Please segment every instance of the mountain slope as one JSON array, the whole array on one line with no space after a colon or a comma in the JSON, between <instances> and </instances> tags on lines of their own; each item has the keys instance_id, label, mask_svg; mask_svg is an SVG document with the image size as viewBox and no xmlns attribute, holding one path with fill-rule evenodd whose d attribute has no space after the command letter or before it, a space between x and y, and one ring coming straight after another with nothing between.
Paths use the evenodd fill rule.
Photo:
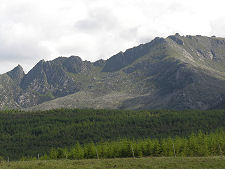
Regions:
<instances>
[{"instance_id":1,"label":"mountain slope","mask_svg":"<svg viewBox=\"0 0 225 169\"><path fill-rule=\"evenodd\" d=\"M0 75L0 108L2 109L6 109L11 108L9 109L16 108L20 108L20 105L16 101L18 95L21 91L20 87L18 85L18 80L16 77L15 79L11 77L7 74L9 73L4 73L6 74ZM13 73L13 72L9 72L12 73L11 76Z\"/></svg>"},{"instance_id":2,"label":"mountain slope","mask_svg":"<svg viewBox=\"0 0 225 169\"><path fill-rule=\"evenodd\" d=\"M135 104L140 104L143 109L153 108L187 109L207 109L222 100L225 86L224 79L225 76L223 66L224 68L224 56L225 52L224 47L224 40L220 40L212 38L202 37L199 36L191 38L198 42L198 44L201 48L196 45L193 45L189 39L190 36L186 37L182 37L178 35L166 39L165 45L161 48L156 49L157 52L161 51L161 53L155 53L144 57L139 61L135 63L130 67L125 70L136 73L141 71L140 75L146 74L146 78L147 84L156 87L153 93L145 93L145 96L140 96L125 102L123 108L127 108ZM180 39L179 43L170 38ZM200 49L207 54L199 54ZM215 58L210 57L210 52L214 54ZM215 43L221 44L216 47ZM204 48L201 46L208 45ZM216 52L220 49L220 53Z\"/></svg>"},{"instance_id":3,"label":"mountain slope","mask_svg":"<svg viewBox=\"0 0 225 169\"><path fill-rule=\"evenodd\" d=\"M222 105L225 99L225 39L216 37L192 36L182 36L176 34L165 38L156 38L152 41L127 50L117 54L105 61L101 60L94 62L82 61L78 56L71 56L70 58L60 57L52 61L41 61L26 75L20 72L16 79L14 73L10 72L0 76L0 79L7 79L12 86L8 90L4 84L4 80L0 81L2 85L2 90L9 91L8 101L1 101L1 103L9 102L11 106L16 108L45 109L64 107L75 107L133 109L208 109L215 108ZM18 82L20 87L13 89ZM1 108L5 108L2 104Z\"/></svg>"}]
</instances>

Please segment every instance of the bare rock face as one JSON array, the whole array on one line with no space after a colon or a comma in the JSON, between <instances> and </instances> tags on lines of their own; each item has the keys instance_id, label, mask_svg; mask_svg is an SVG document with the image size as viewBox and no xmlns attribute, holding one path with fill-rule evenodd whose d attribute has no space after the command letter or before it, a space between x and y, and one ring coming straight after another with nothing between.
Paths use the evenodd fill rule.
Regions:
<instances>
[{"instance_id":1,"label":"bare rock face","mask_svg":"<svg viewBox=\"0 0 225 169\"><path fill-rule=\"evenodd\" d=\"M102 59L98 60L92 64L95 66L100 67L104 66L106 61Z\"/></svg>"},{"instance_id":2,"label":"bare rock face","mask_svg":"<svg viewBox=\"0 0 225 169\"><path fill-rule=\"evenodd\" d=\"M20 82L23 78L25 74L22 67L19 65L12 70L7 73L15 82L19 84Z\"/></svg>"},{"instance_id":3,"label":"bare rock face","mask_svg":"<svg viewBox=\"0 0 225 169\"><path fill-rule=\"evenodd\" d=\"M169 36L169 38L176 42L178 45L184 45L184 43L182 39L181 39L179 34L177 32L175 35L171 36Z\"/></svg>"},{"instance_id":4,"label":"bare rock face","mask_svg":"<svg viewBox=\"0 0 225 169\"><path fill-rule=\"evenodd\" d=\"M24 77L20 84L21 88L25 91L32 94L34 90L36 93L37 102L39 103L53 99L56 97L59 97L63 96L79 91L79 89L75 84L73 78L67 73L75 73L76 71L80 71L82 70L78 68L77 70L73 69L74 65L75 62L80 66L80 64L74 61L71 56L71 58L59 58L55 60L46 62L42 60L26 75ZM26 98L25 96L21 98Z\"/></svg>"},{"instance_id":5,"label":"bare rock face","mask_svg":"<svg viewBox=\"0 0 225 169\"><path fill-rule=\"evenodd\" d=\"M73 73L88 72L86 71L90 70L91 66L91 62L87 62L86 60L86 62L82 61L82 59L80 57L76 56L71 56L62 63L63 68L67 71Z\"/></svg>"},{"instance_id":6,"label":"bare rock face","mask_svg":"<svg viewBox=\"0 0 225 169\"><path fill-rule=\"evenodd\" d=\"M105 65L102 71L105 72L114 72L119 70L131 64L136 60L141 57L149 53L150 50L156 45L160 43L162 44L166 42L165 41L163 38L159 38L157 37L152 41L148 43L139 45L139 46L129 49L128 49L124 52L120 52L117 54L113 56L107 60Z\"/></svg>"}]
</instances>

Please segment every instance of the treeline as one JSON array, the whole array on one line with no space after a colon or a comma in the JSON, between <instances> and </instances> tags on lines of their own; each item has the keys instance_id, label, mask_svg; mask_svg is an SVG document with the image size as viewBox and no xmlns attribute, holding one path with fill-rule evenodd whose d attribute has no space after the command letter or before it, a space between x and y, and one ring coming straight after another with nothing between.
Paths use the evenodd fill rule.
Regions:
<instances>
[{"instance_id":1,"label":"treeline","mask_svg":"<svg viewBox=\"0 0 225 169\"><path fill-rule=\"evenodd\" d=\"M118 141L100 143L96 144L92 143L81 145L78 143L74 146L69 149L67 148L62 148L52 149L49 153L44 155L39 158L40 160L57 159L80 159L103 158L114 158L135 157L152 156L157 157L162 156L166 157L171 156L181 156L186 157L199 156L223 156L225 151L225 133L223 130L219 130L215 133L205 134L200 131L196 134L192 133L189 137L185 138L177 137L173 138L153 139L146 139L134 141L134 140L123 139ZM33 160L38 159L35 157L24 157L20 160Z\"/></svg>"},{"instance_id":2,"label":"treeline","mask_svg":"<svg viewBox=\"0 0 225 169\"><path fill-rule=\"evenodd\" d=\"M23 156L37 156L37 154L42 155L49 152L53 148L58 148L71 147L78 141L81 145L89 143L109 142L120 139L137 140L137 139L154 138L165 138L169 137L173 138L177 136L184 137L189 135L193 132L195 133L200 130L204 133L207 132L212 132L219 128L225 129L225 110L197 111L170 111L166 110L156 111L139 111L117 110L68 109L59 109L55 110L30 112L20 111L0 111L0 156L14 160L21 158Z\"/></svg>"}]
</instances>

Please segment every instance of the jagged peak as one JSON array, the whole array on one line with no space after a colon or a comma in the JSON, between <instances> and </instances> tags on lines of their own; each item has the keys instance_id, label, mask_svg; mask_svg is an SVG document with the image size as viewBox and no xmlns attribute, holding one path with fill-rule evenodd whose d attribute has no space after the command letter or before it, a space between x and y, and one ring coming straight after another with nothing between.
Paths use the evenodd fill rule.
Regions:
<instances>
[{"instance_id":1,"label":"jagged peak","mask_svg":"<svg viewBox=\"0 0 225 169\"><path fill-rule=\"evenodd\" d=\"M82 60L79 56L78 56L73 55L68 58L70 59L75 59L83 61Z\"/></svg>"},{"instance_id":2,"label":"jagged peak","mask_svg":"<svg viewBox=\"0 0 225 169\"><path fill-rule=\"evenodd\" d=\"M179 45L184 45L184 43L181 36L177 33L175 35L171 35L167 37L172 40L178 44Z\"/></svg>"},{"instance_id":3,"label":"jagged peak","mask_svg":"<svg viewBox=\"0 0 225 169\"><path fill-rule=\"evenodd\" d=\"M47 62L43 59L38 62L39 63L43 63Z\"/></svg>"},{"instance_id":4,"label":"jagged peak","mask_svg":"<svg viewBox=\"0 0 225 169\"><path fill-rule=\"evenodd\" d=\"M82 60L79 56L75 56L73 55L69 57L67 57L61 56L54 59L54 60L48 62L53 62L61 64L64 64L66 62L71 62L71 61L75 62L73 61L77 62L75 61L82 62Z\"/></svg>"},{"instance_id":5,"label":"jagged peak","mask_svg":"<svg viewBox=\"0 0 225 169\"><path fill-rule=\"evenodd\" d=\"M96 61L92 64L95 66L99 66L98 67L104 66L104 65L106 61L102 59L100 59Z\"/></svg>"},{"instance_id":6,"label":"jagged peak","mask_svg":"<svg viewBox=\"0 0 225 169\"><path fill-rule=\"evenodd\" d=\"M123 68L132 63L139 58L145 55L150 51L153 46L158 45L164 44L166 41L165 39L160 37L156 37L156 38L149 42L144 44L141 44L132 48L127 49L125 52L120 52L106 60L106 62L104 68L101 70L104 72L114 72L119 70Z\"/></svg>"},{"instance_id":7,"label":"jagged peak","mask_svg":"<svg viewBox=\"0 0 225 169\"><path fill-rule=\"evenodd\" d=\"M34 68L38 68L43 67L43 65L47 62L43 59L39 61L34 67Z\"/></svg>"},{"instance_id":8,"label":"jagged peak","mask_svg":"<svg viewBox=\"0 0 225 169\"><path fill-rule=\"evenodd\" d=\"M157 37L155 38L150 42L146 44L158 43L162 43L165 42L165 39L161 37ZM144 43L144 45L145 45L145 44Z\"/></svg>"},{"instance_id":9,"label":"jagged peak","mask_svg":"<svg viewBox=\"0 0 225 169\"><path fill-rule=\"evenodd\" d=\"M8 76L9 76L14 80L17 82L21 81L21 80L24 76L25 74L23 69L21 65L17 64L19 65L17 66L13 69L11 71L7 72Z\"/></svg>"},{"instance_id":10,"label":"jagged peak","mask_svg":"<svg viewBox=\"0 0 225 169\"><path fill-rule=\"evenodd\" d=\"M47 62L43 59L39 61L33 68L44 66L42 65L45 64ZM31 68L31 70L32 70L32 69Z\"/></svg>"},{"instance_id":11,"label":"jagged peak","mask_svg":"<svg viewBox=\"0 0 225 169\"><path fill-rule=\"evenodd\" d=\"M19 64L14 68L17 68L23 70L22 66Z\"/></svg>"},{"instance_id":12,"label":"jagged peak","mask_svg":"<svg viewBox=\"0 0 225 169\"><path fill-rule=\"evenodd\" d=\"M17 66L7 73L9 74L19 72L20 73L24 73L22 66L19 64Z\"/></svg>"}]
</instances>

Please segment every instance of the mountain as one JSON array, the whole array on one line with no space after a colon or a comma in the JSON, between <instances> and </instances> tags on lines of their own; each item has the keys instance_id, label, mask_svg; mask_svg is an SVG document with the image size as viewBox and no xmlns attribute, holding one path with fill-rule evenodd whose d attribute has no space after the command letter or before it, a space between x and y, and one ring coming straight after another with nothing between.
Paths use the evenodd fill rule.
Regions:
<instances>
[{"instance_id":1,"label":"mountain","mask_svg":"<svg viewBox=\"0 0 225 169\"><path fill-rule=\"evenodd\" d=\"M99 60L95 62L83 61L78 56L64 57L60 57L51 61L46 61L42 60L38 63L25 75L21 66L17 66L16 68L9 72L0 76L0 109L9 108L45 109L65 107L90 108L129 109L201 109L224 108L225 98L225 38L214 37L196 36L182 36L176 34L165 38L156 38L149 43L143 44L119 53L111 57L107 60Z\"/></svg>"}]
</instances>

